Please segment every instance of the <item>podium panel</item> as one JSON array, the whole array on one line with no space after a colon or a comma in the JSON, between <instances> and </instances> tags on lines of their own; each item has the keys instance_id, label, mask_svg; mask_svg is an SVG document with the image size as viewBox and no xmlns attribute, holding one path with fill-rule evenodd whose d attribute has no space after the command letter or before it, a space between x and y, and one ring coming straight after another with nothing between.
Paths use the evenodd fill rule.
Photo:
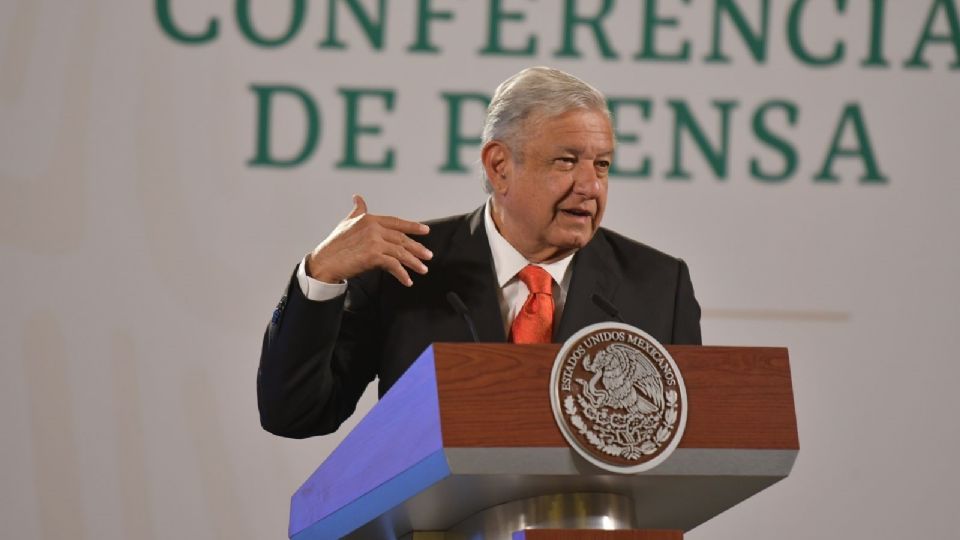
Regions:
<instances>
[{"instance_id":1,"label":"podium panel","mask_svg":"<svg viewBox=\"0 0 960 540\"><path fill-rule=\"evenodd\" d=\"M438 344L429 347L404 375L292 497L289 536L298 540L341 537L395 539L417 531L451 531L487 509L512 502L565 494L602 494L625 498L633 508L629 528L687 531L788 476L799 449L787 349L780 348L667 346L686 382L689 410L684 436L674 454L654 469L633 475L619 475L596 468L568 447L554 420L548 395L550 372L560 345ZM540 538L545 524L521 533L521 538Z\"/></svg>"}]
</instances>

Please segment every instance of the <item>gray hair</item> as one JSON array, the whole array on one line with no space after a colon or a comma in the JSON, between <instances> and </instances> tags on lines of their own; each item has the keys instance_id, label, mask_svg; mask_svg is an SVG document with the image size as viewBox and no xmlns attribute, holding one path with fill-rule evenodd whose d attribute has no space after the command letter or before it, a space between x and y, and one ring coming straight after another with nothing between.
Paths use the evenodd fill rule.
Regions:
<instances>
[{"instance_id":1,"label":"gray hair","mask_svg":"<svg viewBox=\"0 0 960 540\"><path fill-rule=\"evenodd\" d=\"M503 141L511 151L519 155L520 146L525 142L522 135L526 121L535 116L539 119L556 117L574 109L589 109L601 111L609 118L610 114L605 97L595 88L577 77L556 69L547 67L532 67L523 70L504 81L498 86L488 107L482 134L482 146L493 140ZM485 170L480 166L484 192L492 193L493 189Z\"/></svg>"}]
</instances>

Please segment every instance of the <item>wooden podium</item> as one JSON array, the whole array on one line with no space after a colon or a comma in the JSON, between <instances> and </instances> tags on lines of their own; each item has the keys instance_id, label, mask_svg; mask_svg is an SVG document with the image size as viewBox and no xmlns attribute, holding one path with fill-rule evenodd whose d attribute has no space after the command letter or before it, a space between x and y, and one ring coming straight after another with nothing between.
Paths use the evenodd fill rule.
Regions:
<instances>
[{"instance_id":1,"label":"wooden podium","mask_svg":"<svg viewBox=\"0 0 960 540\"><path fill-rule=\"evenodd\" d=\"M780 348L667 346L686 382L689 418L680 445L666 461L647 472L620 476L595 467L570 449L555 422L548 397L551 368L560 345L458 344L437 343L425 350L422 355L292 497L289 536L295 540L348 538L472 539L476 538L654 540L681 539L685 532L789 475L799 449L787 349Z\"/></svg>"}]
</instances>

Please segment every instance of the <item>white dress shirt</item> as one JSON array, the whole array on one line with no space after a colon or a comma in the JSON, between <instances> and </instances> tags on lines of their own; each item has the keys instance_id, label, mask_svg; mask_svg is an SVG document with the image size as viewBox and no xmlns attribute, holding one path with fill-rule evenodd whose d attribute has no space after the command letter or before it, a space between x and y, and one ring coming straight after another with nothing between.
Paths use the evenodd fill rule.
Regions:
<instances>
[{"instance_id":1,"label":"white dress shirt","mask_svg":"<svg viewBox=\"0 0 960 540\"><path fill-rule=\"evenodd\" d=\"M520 270L531 263L504 238L497 229L491 216L491 202L489 198L484 209L484 226L493 260L498 286L498 301L505 327L505 335L509 336L512 321L522 308L529 294L528 287L517 277ZM535 264L548 272L552 278L555 311L554 316L554 331L558 327L572 274L570 264L573 254L555 262ZM306 257L304 257L297 270L298 283L304 296L313 301L323 301L332 299L346 292L347 283L331 284L314 279L305 273Z\"/></svg>"}]
</instances>

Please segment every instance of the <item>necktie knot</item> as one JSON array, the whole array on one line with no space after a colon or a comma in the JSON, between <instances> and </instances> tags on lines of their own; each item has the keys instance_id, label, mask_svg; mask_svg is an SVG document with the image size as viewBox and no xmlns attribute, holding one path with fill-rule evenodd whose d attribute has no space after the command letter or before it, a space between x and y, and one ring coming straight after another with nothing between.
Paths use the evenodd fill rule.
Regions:
<instances>
[{"instance_id":1,"label":"necktie knot","mask_svg":"<svg viewBox=\"0 0 960 540\"><path fill-rule=\"evenodd\" d=\"M540 266L532 265L526 265L519 273L519 278L527 287L531 294L543 294L552 295L552 278L549 273Z\"/></svg>"}]
</instances>

